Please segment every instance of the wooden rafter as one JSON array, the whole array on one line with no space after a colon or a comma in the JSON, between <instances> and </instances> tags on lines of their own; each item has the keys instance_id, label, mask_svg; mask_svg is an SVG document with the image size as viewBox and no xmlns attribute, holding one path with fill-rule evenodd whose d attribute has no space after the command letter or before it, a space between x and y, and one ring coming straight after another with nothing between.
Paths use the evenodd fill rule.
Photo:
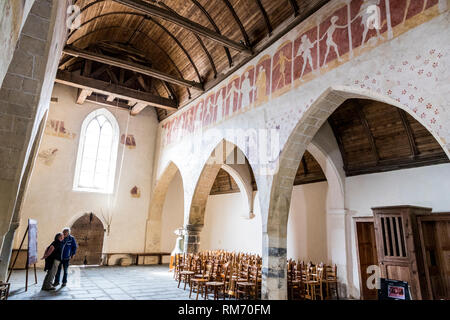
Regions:
<instances>
[{"instance_id":1,"label":"wooden rafter","mask_svg":"<svg viewBox=\"0 0 450 320\"><path fill-rule=\"evenodd\" d=\"M304 176L307 176L308 174L308 169L307 162L305 156L302 157L302 161L304 172Z\"/></svg>"},{"instance_id":2,"label":"wooden rafter","mask_svg":"<svg viewBox=\"0 0 450 320\"><path fill-rule=\"evenodd\" d=\"M157 6L151 4L140 0L113 0L116 2L133 9L151 16L159 18L173 23L204 37L228 47L248 55L252 54L251 50L247 47L226 37L184 17Z\"/></svg>"},{"instance_id":3,"label":"wooden rafter","mask_svg":"<svg viewBox=\"0 0 450 320\"><path fill-rule=\"evenodd\" d=\"M293 11L294 12L294 16L298 16L299 12L299 7L296 0L289 0L290 3Z\"/></svg>"},{"instance_id":4,"label":"wooden rafter","mask_svg":"<svg viewBox=\"0 0 450 320\"><path fill-rule=\"evenodd\" d=\"M328 122L332 130L334 136L338 145L340 151L344 166L344 171L347 171L348 165L348 161L341 135L340 134L337 128L337 126L335 122L332 117L331 115L328 119Z\"/></svg>"},{"instance_id":5,"label":"wooden rafter","mask_svg":"<svg viewBox=\"0 0 450 320\"><path fill-rule=\"evenodd\" d=\"M206 47L204 43L197 33L193 33L205 54L206 54L207 57L214 74L214 78L218 77L217 76L217 70L213 59L210 53ZM162 2L159 4L169 11L175 14L177 14L174 10L164 3Z\"/></svg>"},{"instance_id":6,"label":"wooden rafter","mask_svg":"<svg viewBox=\"0 0 450 320\"><path fill-rule=\"evenodd\" d=\"M411 155L412 157L416 157L419 153L413 134L412 130L407 118L406 113L405 111L399 108L397 108L399 114L406 133L407 135L411 151Z\"/></svg>"},{"instance_id":7,"label":"wooden rafter","mask_svg":"<svg viewBox=\"0 0 450 320\"><path fill-rule=\"evenodd\" d=\"M202 12L208 20L218 34L221 34L220 30L217 25L208 12L197 0L191 0ZM230 52L228 48L229 47L223 46L224 49L229 63L230 68L232 65L232 60Z\"/></svg>"},{"instance_id":8,"label":"wooden rafter","mask_svg":"<svg viewBox=\"0 0 450 320\"><path fill-rule=\"evenodd\" d=\"M222 0L229 10L239 27L241 31L241 33L243 37L247 47L251 47L251 45L250 40L246 31L241 21L233 7L229 1L230 0Z\"/></svg>"},{"instance_id":9,"label":"wooden rafter","mask_svg":"<svg viewBox=\"0 0 450 320\"><path fill-rule=\"evenodd\" d=\"M186 87L194 88L203 92L203 88L202 84L192 81L181 79L146 66L132 62L127 62L117 58L111 57L105 55L84 50L81 50L71 46L67 46L64 50L64 53L73 56L91 60L102 63L117 67L136 72L168 82Z\"/></svg>"},{"instance_id":10,"label":"wooden rafter","mask_svg":"<svg viewBox=\"0 0 450 320\"><path fill-rule=\"evenodd\" d=\"M106 96L114 95L117 98L138 103L145 103L148 105L160 108L174 111L177 110L177 103L173 100L158 96L145 92L139 91L122 86L87 77L64 71L59 70L57 74L55 82L85 90L90 90Z\"/></svg>"},{"instance_id":11,"label":"wooden rafter","mask_svg":"<svg viewBox=\"0 0 450 320\"><path fill-rule=\"evenodd\" d=\"M261 0L255 0L258 6L262 16L263 16L268 33L269 37L271 35L273 30L272 26L270 22L270 20L264 7L262 4Z\"/></svg>"},{"instance_id":12,"label":"wooden rafter","mask_svg":"<svg viewBox=\"0 0 450 320\"><path fill-rule=\"evenodd\" d=\"M375 140L369 125L367 119L363 110L363 106L361 105L355 100L356 105L355 106L355 111L359 118L364 129L366 135L368 139L371 146L372 152L374 159L377 164L379 163L380 159L376 145Z\"/></svg>"}]
</instances>

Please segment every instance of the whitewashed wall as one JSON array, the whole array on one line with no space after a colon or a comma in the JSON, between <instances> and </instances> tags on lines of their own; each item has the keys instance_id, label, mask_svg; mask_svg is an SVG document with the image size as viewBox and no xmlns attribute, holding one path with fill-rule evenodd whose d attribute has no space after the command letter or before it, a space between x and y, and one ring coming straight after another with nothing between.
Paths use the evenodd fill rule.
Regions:
<instances>
[{"instance_id":1,"label":"whitewashed wall","mask_svg":"<svg viewBox=\"0 0 450 320\"><path fill-rule=\"evenodd\" d=\"M15 248L17 248L26 228L28 217L38 220L38 250L42 254L57 232L66 226L71 226L77 217L92 211L102 220L101 210L112 217L110 235L105 238L104 252L140 252L144 250L145 226L148 213L156 136L158 122L154 109L148 108L137 117L129 117L128 112L114 108L107 108L117 119L120 129L120 135L126 133L134 135L137 147L132 150L120 143L117 160L115 190L112 195L84 192L74 192L72 188L82 122L88 114L102 106L87 102L82 106L75 104L77 90L56 84L52 96L58 98L58 102L51 105L47 122L54 120L63 121L67 132L66 137L44 134L39 151L40 155L49 150L57 149L56 154L51 164L47 164L42 156L38 156L23 206L20 225L16 237ZM140 190L140 198L132 197L130 191L136 185Z\"/></svg>"}]
</instances>

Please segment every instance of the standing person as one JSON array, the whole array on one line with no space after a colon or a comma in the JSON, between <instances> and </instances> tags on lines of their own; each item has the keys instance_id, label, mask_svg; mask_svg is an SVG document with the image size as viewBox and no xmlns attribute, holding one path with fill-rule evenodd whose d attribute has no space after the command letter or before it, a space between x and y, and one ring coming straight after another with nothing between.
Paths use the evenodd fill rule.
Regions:
<instances>
[{"instance_id":1,"label":"standing person","mask_svg":"<svg viewBox=\"0 0 450 320\"><path fill-rule=\"evenodd\" d=\"M53 286L58 286L60 278L61 271L61 267L63 267L64 271L62 282L62 286L65 286L67 283L67 279L69 263L70 261L76 253L77 248L77 244L74 237L70 235L70 228L67 227L63 229L63 233L64 239L62 243L62 258L61 262L58 267Z\"/></svg>"},{"instance_id":2,"label":"standing person","mask_svg":"<svg viewBox=\"0 0 450 320\"><path fill-rule=\"evenodd\" d=\"M42 290L48 291L56 289L52 286L52 282L54 278L60 264L62 256L62 246L63 246L62 242L64 238L63 233L59 233L55 236L54 240L46 250L42 259L45 259L45 264L44 271L47 271L47 273L43 283Z\"/></svg>"}]
</instances>

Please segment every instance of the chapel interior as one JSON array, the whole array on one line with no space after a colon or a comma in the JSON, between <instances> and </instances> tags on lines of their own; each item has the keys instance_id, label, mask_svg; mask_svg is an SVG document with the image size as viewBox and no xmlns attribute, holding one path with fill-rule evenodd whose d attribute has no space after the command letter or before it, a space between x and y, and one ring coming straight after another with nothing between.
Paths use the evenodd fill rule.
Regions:
<instances>
[{"instance_id":1,"label":"chapel interior","mask_svg":"<svg viewBox=\"0 0 450 320\"><path fill-rule=\"evenodd\" d=\"M399 300L450 300L450 108L448 102L449 55L450 37L442 37L449 29L449 0L83 0L5 0L0 3L0 179L0 299L96 299L307 300L382 300L385 281L405 291L386 290L388 298ZM67 227L78 244L77 253L70 261L68 286L53 293L41 293L39 285L44 276L42 256L56 233ZM138 282L138 290L122 280Z\"/></svg>"}]
</instances>

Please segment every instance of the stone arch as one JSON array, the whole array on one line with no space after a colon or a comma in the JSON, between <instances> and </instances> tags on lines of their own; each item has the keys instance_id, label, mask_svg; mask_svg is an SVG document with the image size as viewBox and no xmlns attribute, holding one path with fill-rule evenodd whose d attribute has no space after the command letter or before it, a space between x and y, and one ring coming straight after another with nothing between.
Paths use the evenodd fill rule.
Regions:
<instances>
[{"instance_id":1,"label":"stone arch","mask_svg":"<svg viewBox=\"0 0 450 320\"><path fill-rule=\"evenodd\" d=\"M286 243L287 221L293 184L297 169L305 151L315 135L329 117L345 100L356 98L373 100L389 104L402 109L413 117L426 128L427 128L446 153L450 158L450 152L439 137L412 111L400 103L386 96L368 91L345 86L334 86L329 88L305 111L295 127L291 132L279 156L279 171L272 177L266 223L263 223L263 298L268 299L278 299L283 300L287 299L286 266ZM261 203L261 207L266 204Z\"/></svg>"},{"instance_id":2,"label":"stone arch","mask_svg":"<svg viewBox=\"0 0 450 320\"><path fill-rule=\"evenodd\" d=\"M194 191L190 200L190 205L186 204L185 221L185 228L186 232L185 239L185 252L197 252L199 249L199 236L204 224L206 205L210 192L218 173L221 168L228 172L235 180L239 187L240 191L247 203L249 210L246 218L253 218L253 204L254 200L251 179L251 174L244 160L246 156L239 146L223 138L215 147L206 161L196 182Z\"/></svg>"},{"instance_id":3,"label":"stone arch","mask_svg":"<svg viewBox=\"0 0 450 320\"><path fill-rule=\"evenodd\" d=\"M254 217L253 207L254 205L253 188L251 178L251 173L246 165L229 165L225 164L221 167L231 176L238 186L241 194L245 202L248 206L246 213L245 218L250 219Z\"/></svg>"},{"instance_id":4,"label":"stone arch","mask_svg":"<svg viewBox=\"0 0 450 320\"><path fill-rule=\"evenodd\" d=\"M169 162L156 182L155 186L152 193L148 215L145 238L145 252L159 252L161 249L161 230L162 214L168 188L174 177L179 170L178 166L172 161Z\"/></svg>"}]
</instances>

